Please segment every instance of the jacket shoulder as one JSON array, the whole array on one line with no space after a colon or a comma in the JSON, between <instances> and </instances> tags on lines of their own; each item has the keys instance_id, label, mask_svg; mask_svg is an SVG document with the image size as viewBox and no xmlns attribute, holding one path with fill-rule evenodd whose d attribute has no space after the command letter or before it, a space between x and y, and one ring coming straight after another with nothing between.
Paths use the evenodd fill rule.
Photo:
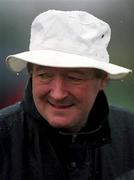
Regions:
<instances>
[{"instance_id":1,"label":"jacket shoulder","mask_svg":"<svg viewBox=\"0 0 134 180\"><path fill-rule=\"evenodd\" d=\"M128 109L112 106L110 106L109 118L110 128L111 126L111 131L115 133L114 131L117 131L118 134L125 134L133 136L134 139L134 112L127 110Z\"/></svg>"},{"instance_id":2,"label":"jacket shoulder","mask_svg":"<svg viewBox=\"0 0 134 180\"><path fill-rule=\"evenodd\" d=\"M119 176L119 179L125 179L126 176L127 178L128 179L134 179L134 176L131 178L131 171L133 171L134 167L134 142L133 144L134 136L134 113L126 109L118 107L112 106L110 106L109 117L108 119L111 132L111 143L108 144L103 147L102 148L102 155L104 170L106 174L104 175L108 177L105 179L115 179Z\"/></svg>"},{"instance_id":3,"label":"jacket shoulder","mask_svg":"<svg viewBox=\"0 0 134 180\"><path fill-rule=\"evenodd\" d=\"M111 123L114 121L116 121L116 123L121 122L122 124L125 123L125 125L126 125L130 123L134 124L134 112L127 110L127 109L114 106L110 106L109 119Z\"/></svg>"},{"instance_id":4,"label":"jacket shoulder","mask_svg":"<svg viewBox=\"0 0 134 180\"><path fill-rule=\"evenodd\" d=\"M21 113L23 113L23 110L21 102L19 102L15 104L4 108L0 110L0 131L10 129L14 123L20 120Z\"/></svg>"},{"instance_id":5,"label":"jacket shoulder","mask_svg":"<svg viewBox=\"0 0 134 180\"><path fill-rule=\"evenodd\" d=\"M133 144L134 136L134 113L130 111L123 108L114 107L110 107L109 120L110 127L111 131L112 145L116 150L117 153L118 151L118 156L122 155L121 154L121 153L125 152L125 156L129 157L128 159L133 157L133 161L134 159L134 142ZM129 156L133 155L132 156L132 157ZM123 159L123 156L122 157Z\"/></svg>"},{"instance_id":6,"label":"jacket shoulder","mask_svg":"<svg viewBox=\"0 0 134 180\"><path fill-rule=\"evenodd\" d=\"M0 110L0 120L3 118L5 118L9 116L11 116L21 111L21 102L17 102L16 104L8 106Z\"/></svg>"}]
</instances>

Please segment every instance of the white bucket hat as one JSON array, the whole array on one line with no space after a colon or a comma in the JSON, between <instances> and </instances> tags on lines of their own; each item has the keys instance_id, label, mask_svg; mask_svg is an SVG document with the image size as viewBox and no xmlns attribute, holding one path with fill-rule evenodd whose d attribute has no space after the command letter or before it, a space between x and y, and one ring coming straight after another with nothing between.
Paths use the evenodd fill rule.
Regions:
<instances>
[{"instance_id":1,"label":"white bucket hat","mask_svg":"<svg viewBox=\"0 0 134 180\"><path fill-rule=\"evenodd\" d=\"M26 66L27 62L44 66L56 67L75 68L95 68L100 69L107 72L112 79L118 79L122 78L128 74L131 70L120 66L109 63L109 56L107 51L107 47L110 40L111 32L109 25L103 21L86 12L80 11L64 11L50 10L43 13L36 17L32 24L31 29L31 35L29 51L13 55L8 56L6 60L8 65L13 71L18 72L22 71Z\"/></svg>"}]
</instances>

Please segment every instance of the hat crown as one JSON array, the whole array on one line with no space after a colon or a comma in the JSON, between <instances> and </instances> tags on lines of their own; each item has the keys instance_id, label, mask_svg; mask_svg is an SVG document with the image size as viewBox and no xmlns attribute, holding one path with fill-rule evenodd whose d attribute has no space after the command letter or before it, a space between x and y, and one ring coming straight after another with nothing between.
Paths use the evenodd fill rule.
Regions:
<instances>
[{"instance_id":1,"label":"hat crown","mask_svg":"<svg viewBox=\"0 0 134 180\"><path fill-rule=\"evenodd\" d=\"M32 24L31 30L30 49L31 50L52 50L85 56L100 61L109 62L109 56L107 51L107 47L110 39L111 33L111 31L109 25L103 21L88 13L83 11L64 11L50 10L48 11L43 13L36 17Z\"/></svg>"}]
</instances>

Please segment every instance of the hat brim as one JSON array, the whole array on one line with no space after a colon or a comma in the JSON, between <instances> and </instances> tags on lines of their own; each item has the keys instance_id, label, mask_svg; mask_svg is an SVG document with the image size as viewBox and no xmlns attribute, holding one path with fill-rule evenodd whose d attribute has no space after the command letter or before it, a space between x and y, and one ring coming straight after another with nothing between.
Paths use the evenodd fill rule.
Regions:
<instances>
[{"instance_id":1,"label":"hat brim","mask_svg":"<svg viewBox=\"0 0 134 180\"><path fill-rule=\"evenodd\" d=\"M57 51L49 50L37 50L35 51L29 51L8 56L6 59L6 61L11 70L15 72L19 72L23 70L26 67L27 63L27 62L44 66L52 67L69 68L96 68L104 71L108 73L110 78L113 79L119 79L124 78L127 74L131 72L131 70L120 66L105 62L96 60L93 59L88 57L84 57L80 55L71 54Z\"/></svg>"}]
</instances>

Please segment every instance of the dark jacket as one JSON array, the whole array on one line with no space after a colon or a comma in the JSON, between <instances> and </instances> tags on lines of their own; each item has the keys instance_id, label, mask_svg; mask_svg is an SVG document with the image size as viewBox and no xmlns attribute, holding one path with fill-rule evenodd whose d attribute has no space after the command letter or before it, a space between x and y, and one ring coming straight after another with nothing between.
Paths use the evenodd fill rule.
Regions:
<instances>
[{"instance_id":1,"label":"dark jacket","mask_svg":"<svg viewBox=\"0 0 134 180\"><path fill-rule=\"evenodd\" d=\"M89 180L134 180L134 114L115 107L108 106L105 95L103 91L99 93L89 117L86 127L81 130L77 135L70 134L60 129L55 129L49 126L49 125L38 113L34 105L31 93L31 84L29 82L24 99L22 102L15 104L0 111L0 180Z\"/></svg>"}]
</instances>

